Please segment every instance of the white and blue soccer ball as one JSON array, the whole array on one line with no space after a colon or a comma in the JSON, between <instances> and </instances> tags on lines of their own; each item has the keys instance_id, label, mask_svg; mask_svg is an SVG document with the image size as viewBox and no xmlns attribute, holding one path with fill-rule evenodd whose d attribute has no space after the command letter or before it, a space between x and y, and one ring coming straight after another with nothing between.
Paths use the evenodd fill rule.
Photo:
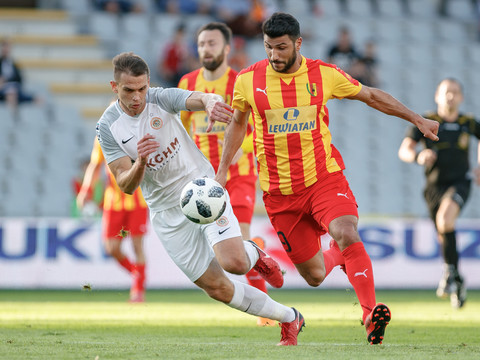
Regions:
<instances>
[{"instance_id":1,"label":"white and blue soccer ball","mask_svg":"<svg viewBox=\"0 0 480 360\"><path fill-rule=\"evenodd\" d=\"M207 224L215 221L225 212L227 198L225 190L219 183L212 179L208 178L196 178L189 182L182 190L180 198L180 204L182 211L187 218L191 221L198 224Z\"/></svg>"}]
</instances>

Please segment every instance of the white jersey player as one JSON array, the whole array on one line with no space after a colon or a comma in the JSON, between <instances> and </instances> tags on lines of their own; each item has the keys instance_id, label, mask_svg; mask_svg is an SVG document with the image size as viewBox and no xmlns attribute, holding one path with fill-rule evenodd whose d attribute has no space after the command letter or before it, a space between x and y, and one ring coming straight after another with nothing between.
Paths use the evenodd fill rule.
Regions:
<instances>
[{"instance_id":1,"label":"white jersey player","mask_svg":"<svg viewBox=\"0 0 480 360\"><path fill-rule=\"evenodd\" d=\"M298 334L304 325L303 316L296 310L276 302L265 293L249 285L228 278L223 270L240 275L254 268L274 287L283 286L283 276L277 263L252 242L242 240L240 228L229 203L221 221L205 225L194 224L185 217L180 209L179 198L183 186L194 178L206 176L213 178L215 174L212 166L197 147L184 128L178 114L181 110L196 111L202 110L207 112L210 129L215 121L230 122L232 110L218 95L174 89L150 88L148 66L142 58L132 53L121 53L113 59L114 79L111 83L112 89L118 96L118 101L107 108L97 125L97 135L109 167L123 192L132 193L139 185L149 207L152 225L172 260L192 281L214 299L223 302L233 308L255 315L280 321L282 329L280 345L296 345Z\"/></svg>"}]
</instances>

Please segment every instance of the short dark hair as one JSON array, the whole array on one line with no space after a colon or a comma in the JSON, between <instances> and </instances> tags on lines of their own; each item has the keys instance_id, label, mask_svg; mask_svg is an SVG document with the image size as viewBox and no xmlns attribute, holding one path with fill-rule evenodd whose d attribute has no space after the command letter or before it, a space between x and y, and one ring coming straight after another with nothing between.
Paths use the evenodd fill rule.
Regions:
<instances>
[{"instance_id":1,"label":"short dark hair","mask_svg":"<svg viewBox=\"0 0 480 360\"><path fill-rule=\"evenodd\" d=\"M121 74L124 73L137 77L138 76L145 75L150 76L150 71L148 66L144 59L137 55L132 52L124 52L115 56L112 61L114 68L114 77L115 81L119 80Z\"/></svg>"},{"instance_id":2,"label":"short dark hair","mask_svg":"<svg viewBox=\"0 0 480 360\"><path fill-rule=\"evenodd\" d=\"M201 32L206 31L215 30L219 30L222 34L224 38L226 44L230 44L232 36L232 30L225 23L219 22L211 22L207 24L206 24L199 28L197 32L197 39Z\"/></svg>"},{"instance_id":3,"label":"short dark hair","mask_svg":"<svg viewBox=\"0 0 480 360\"><path fill-rule=\"evenodd\" d=\"M262 29L263 33L271 38L275 38L287 35L294 41L300 37L300 26L298 21L291 15L286 13L280 12L276 12L262 24Z\"/></svg>"},{"instance_id":4,"label":"short dark hair","mask_svg":"<svg viewBox=\"0 0 480 360\"><path fill-rule=\"evenodd\" d=\"M438 91L438 89L443 82L447 81L452 83L456 83L459 87L462 94L464 94L464 90L463 85L457 78L451 77L447 77L443 79L437 84L436 90L437 89L436 91Z\"/></svg>"}]
</instances>

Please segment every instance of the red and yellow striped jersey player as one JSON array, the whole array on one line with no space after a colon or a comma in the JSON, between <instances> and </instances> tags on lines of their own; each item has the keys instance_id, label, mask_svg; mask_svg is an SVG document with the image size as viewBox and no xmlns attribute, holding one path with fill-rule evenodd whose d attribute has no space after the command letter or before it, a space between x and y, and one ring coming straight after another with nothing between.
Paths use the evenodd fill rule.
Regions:
<instances>
[{"instance_id":1,"label":"red and yellow striped jersey player","mask_svg":"<svg viewBox=\"0 0 480 360\"><path fill-rule=\"evenodd\" d=\"M84 206L88 196L88 190L100 178L100 169L105 168L107 175L107 181L104 194L102 222L102 238L106 252L115 258L117 262L132 275L132 284L130 292L130 302L143 302L145 290L145 256L143 246L143 238L147 229L148 209L139 187L132 195L124 194L118 186L113 175L105 165L105 160L98 140L95 138L94 145L91 154L90 162L86 169L81 189L77 197L77 203L80 209ZM121 245L123 238L129 235L131 237L135 256L135 263L131 262L127 256L122 252Z\"/></svg>"},{"instance_id":2,"label":"red and yellow striped jersey player","mask_svg":"<svg viewBox=\"0 0 480 360\"><path fill-rule=\"evenodd\" d=\"M233 105L234 115L225 132L224 149L216 180L224 184L228 167L243 139L249 114L253 114L254 128L254 147L257 158L259 179L268 216L285 250L303 278L312 286L319 286L332 269L338 265L343 266L361 304L368 342L372 344L381 343L391 315L387 305L376 302L372 264L357 231L358 216L356 200L343 173L344 165L339 152L333 145L329 126L329 114L326 104L328 100L345 98L359 100L384 113L397 116L415 124L426 137L437 141L438 124L413 112L390 95L380 90L362 85L335 65L303 57L300 52L302 42L299 23L293 16L285 13L275 13L263 23L263 36L267 59L258 62L240 72L235 83ZM328 231L333 239L328 250L321 252L320 236Z\"/></svg>"},{"instance_id":3,"label":"red and yellow striped jersey player","mask_svg":"<svg viewBox=\"0 0 480 360\"><path fill-rule=\"evenodd\" d=\"M222 22L212 22L201 27L198 31L197 44L199 57L202 67L183 76L180 81L178 87L187 90L220 94L229 105L232 101L234 85L237 74L228 64L227 58L229 53L232 34L230 28ZM255 205L257 176L253 151L253 124L248 123L246 129L246 136L242 145L228 169L227 175L226 188L229 194L234 213L239 222L243 238L250 239L250 227ZM182 123L192 136L195 143L217 171L222 153L225 123L215 123L212 129L208 129L208 118L205 111L198 111L194 112L182 111L181 115ZM248 283L267 293L266 281L253 269L246 274ZM275 324L271 319L258 318L258 325L262 326ZM262 249L264 245L262 239L257 237L253 239Z\"/></svg>"}]
</instances>

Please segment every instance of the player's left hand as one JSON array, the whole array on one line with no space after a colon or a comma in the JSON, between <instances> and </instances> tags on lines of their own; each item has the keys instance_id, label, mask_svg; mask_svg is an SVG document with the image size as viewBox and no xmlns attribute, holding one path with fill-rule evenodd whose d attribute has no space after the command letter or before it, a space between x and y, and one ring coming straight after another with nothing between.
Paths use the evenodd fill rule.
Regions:
<instances>
[{"instance_id":1,"label":"player's left hand","mask_svg":"<svg viewBox=\"0 0 480 360\"><path fill-rule=\"evenodd\" d=\"M227 180L227 173L225 172L217 171L217 172L214 179L216 181L220 184L225 188Z\"/></svg>"},{"instance_id":2,"label":"player's left hand","mask_svg":"<svg viewBox=\"0 0 480 360\"><path fill-rule=\"evenodd\" d=\"M233 110L231 106L221 101L215 99L211 99L207 104L205 108L208 118L208 124L206 132L210 132L212 130L213 126L216 121L223 122L228 124L231 120L233 115Z\"/></svg>"},{"instance_id":3,"label":"player's left hand","mask_svg":"<svg viewBox=\"0 0 480 360\"><path fill-rule=\"evenodd\" d=\"M437 135L438 133L439 128L439 124L437 121L424 118L421 118L424 120L417 124L418 129L423 133L425 137L434 141L438 141L439 139Z\"/></svg>"}]
</instances>

